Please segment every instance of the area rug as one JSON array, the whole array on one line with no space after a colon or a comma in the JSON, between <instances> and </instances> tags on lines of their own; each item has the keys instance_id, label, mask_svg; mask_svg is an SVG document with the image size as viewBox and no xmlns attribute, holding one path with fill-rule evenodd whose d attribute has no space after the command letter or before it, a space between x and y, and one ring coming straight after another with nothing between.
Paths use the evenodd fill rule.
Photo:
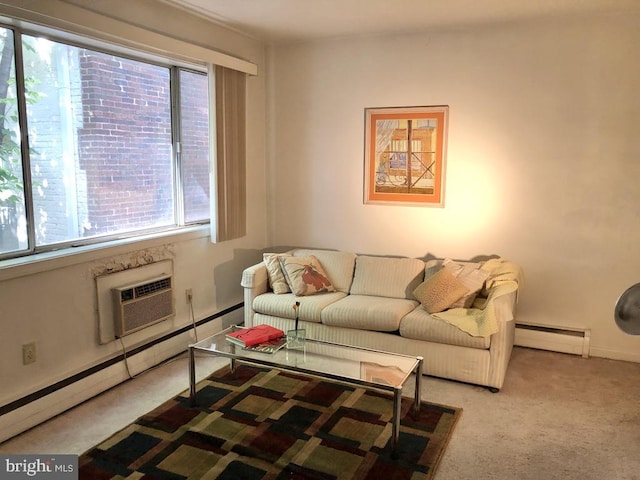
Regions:
<instances>
[{"instance_id":1,"label":"area rug","mask_svg":"<svg viewBox=\"0 0 640 480\"><path fill-rule=\"evenodd\" d=\"M226 367L198 384L197 406L191 406L186 392L165 403L81 456L79 460L79 478L84 479L218 479L241 480L266 479L429 479L433 477L461 413L461 409L422 402L419 416L414 417L412 399L402 398L400 438L397 455L391 456L391 433L392 399L390 395L342 385L305 376L241 365L232 373Z\"/></svg>"}]
</instances>

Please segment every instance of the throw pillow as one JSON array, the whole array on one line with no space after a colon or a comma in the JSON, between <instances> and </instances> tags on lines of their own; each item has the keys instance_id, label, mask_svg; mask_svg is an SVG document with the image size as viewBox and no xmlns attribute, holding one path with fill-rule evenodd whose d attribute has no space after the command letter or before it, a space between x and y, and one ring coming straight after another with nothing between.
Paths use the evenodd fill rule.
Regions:
<instances>
[{"instance_id":1,"label":"throw pillow","mask_svg":"<svg viewBox=\"0 0 640 480\"><path fill-rule=\"evenodd\" d=\"M448 270L443 268L438 272L422 283L413 291L415 298L419 300L428 313L437 313L445 310L469 292L462 282Z\"/></svg>"},{"instance_id":2,"label":"throw pillow","mask_svg":"<svg viewBox=\"0 0 640 480\"><path fill-rule=\"evenodd\" d=\"M322 292L335 292L334 288L317 258L313 255L306 257L300 257L286 256L279 259L281 266L289 287L294 294L298 296L310 295Z\"/></svg>"},{"instance_id":3,"label":"throw pillow","mask_svg":"<svg viewBox=\"0 0 640 480\"><path fill-rule=\"evenodd\" d=\"M481 270L482 263L471 263L461 264L449 259L445 259L442 266L459 279L469 292L454 303L450 308L471 308L476 297L482 288L489 275L489 271Z\"/></svg>"},{"instance_id":4,"label":"throw pillow","mask_svg":"<svg viewBox=\"0 0 640 480\"><path fill-rule=\"evenodd\" d=\"M290 292L288 284L284 276L279 260L279 258L289 256L288 254L263 253L263 259L266 266L270 285L275 294L281 294Z\"/></svg>"}]
</instances>

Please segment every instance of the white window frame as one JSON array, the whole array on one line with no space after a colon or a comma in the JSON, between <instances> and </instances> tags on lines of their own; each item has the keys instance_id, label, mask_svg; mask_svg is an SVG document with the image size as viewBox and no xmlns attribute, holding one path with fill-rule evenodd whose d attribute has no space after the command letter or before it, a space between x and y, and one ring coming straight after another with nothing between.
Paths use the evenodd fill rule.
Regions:
<instances>
[{"instance_id":1,"label":"white window frame","mask_svg":"<svg viewBox=\"0 0 640 480\"><path fill-rule=\"evenodd\" d=\"M164 233L174 235L184 229L190 229L194 226L203 225L208 232L209 220L188 223L184 222L181 162L179 140L176 136L179 132L179 114L180 108L179 89L172 87L179 85L178 77L181 70L208 75L208 69L202 65L160 56L64 32L58 32L53 29L21 22L19 27L10 19L0 17L0 27L13 30L14 35L19 36L18 46L22 47L21 36L26 35L45 38L49 40L81 48L88 48L94 51L168 68L170 72L171 81L172 139L173 146L172 161L174 181L174 196L175 224L146 230L140 230L73 240L40 246L35 245L34 218L29 214L28 227L29 245L27 249L14 252L0 253L0 262L7 259L25 259L32 256L52 251L67 250L72 253L74 248L85 245L108 244L122 240L143 240ZM28 147L26 116L23 81L18 80L18 109L20 113L20 130L22 138L22 148ZM33 212L32 195L26 190L31 188L29 164L23 153L23 163L26 211ZM21 48L17 48L15 52L16 77L23 77L21 61Z\"/></svg>"}]
</instances>

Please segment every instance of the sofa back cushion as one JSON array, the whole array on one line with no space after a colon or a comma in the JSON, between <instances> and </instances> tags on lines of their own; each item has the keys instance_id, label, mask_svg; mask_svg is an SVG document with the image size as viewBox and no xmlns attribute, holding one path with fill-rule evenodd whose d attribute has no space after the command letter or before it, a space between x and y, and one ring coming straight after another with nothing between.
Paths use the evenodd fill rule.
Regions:
<instances>
[{"instance_id":1,"label":"sofa back cushion","mask_svg":"<svg viewBox=\"0 0 640 480\"><path fill-rule=\"evenodd\" d=\"M353 278L356 255L353 253L327 250L307 249L298 249L292 252L295 257L305 257L313 255L317 258L331 283L336 291L345 293L349 292Z\"/></svg>"},{"instance_id":2,"label":"sofa back cushion","mask_svg":"<svg viewBox=\"0 0 640 480\"><path fill-rule=\"evenodd\" d=\"M424 276L425 264L422 260L411 258L396 258L359 255L356 260L356 265L353 283L351 287L350 293L356 295L367 295L406 299L414 299L412 292L423 280Z\"/></svg>"}]
</instances>

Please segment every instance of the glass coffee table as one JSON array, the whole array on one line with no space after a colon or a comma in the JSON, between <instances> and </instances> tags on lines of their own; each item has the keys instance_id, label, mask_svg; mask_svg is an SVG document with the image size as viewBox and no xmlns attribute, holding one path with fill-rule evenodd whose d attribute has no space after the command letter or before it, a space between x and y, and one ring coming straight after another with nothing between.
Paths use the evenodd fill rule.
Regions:
<instances>
[{"instance_id":1,"label":"glass coffee table","mask_svg":"<svg viewBox=\"0 0 640 480\"><path fill-rule=\"evenodd\" d=\"M414 416L420 412L420 401L423 358L344 345L309 339L305 340L303 349L289 349L285 347L274 353L263 353L245 349L226 340L226 334L241 328L234 325L229 328L189 346L190 401L195 405L196 395L195 353L199 352L210 355L229 358L232 372L238 362L267 367L285 371L299 373L374 390L391 392L393 396L392 429L392 452L396 454L399 437L402 389L412 375L415 374Z\"/></svg>"}]
</instances>

